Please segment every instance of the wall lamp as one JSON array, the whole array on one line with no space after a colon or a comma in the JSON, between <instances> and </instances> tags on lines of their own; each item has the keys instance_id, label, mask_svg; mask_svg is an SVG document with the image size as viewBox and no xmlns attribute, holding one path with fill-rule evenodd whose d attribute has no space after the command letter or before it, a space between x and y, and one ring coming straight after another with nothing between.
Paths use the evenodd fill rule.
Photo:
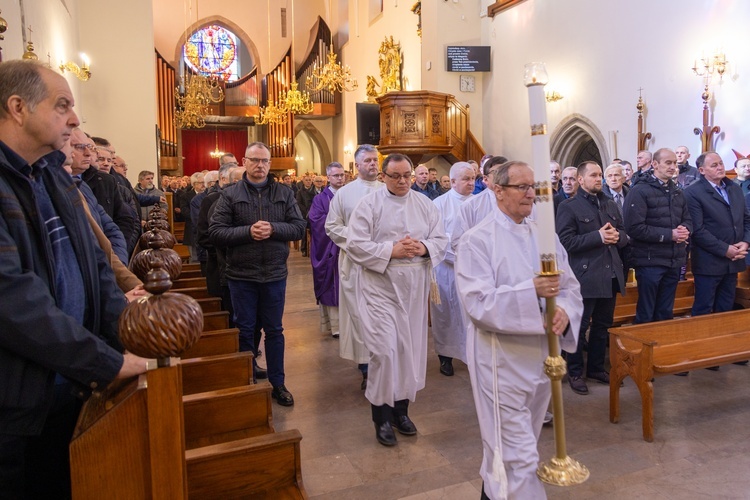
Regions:
<instances>
[{"instance_id":1,"label":"wall lamp","mask_svg":"<svg viewBox=\"0 0 750 500\"><path fill-rule=\"evenodd\" d=\"M90 79L91 75L90 66L90 62L88 58L85 54L80 54L83 61L83 65L79 66L75 63L71 61L66 62L60 64L59 68L63 73L67 71L75 75L78 79L82 81L86 81Z\"/></svg>"}]
</instances>

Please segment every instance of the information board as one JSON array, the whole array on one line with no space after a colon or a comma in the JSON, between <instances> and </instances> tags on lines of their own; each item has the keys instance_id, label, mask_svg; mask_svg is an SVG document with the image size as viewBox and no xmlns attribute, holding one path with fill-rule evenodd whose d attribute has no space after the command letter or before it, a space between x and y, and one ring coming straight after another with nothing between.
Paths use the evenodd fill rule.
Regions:
<instances>
[{"instance_id":1,"label":"information board","mask_svg":"<svg viewBox=\"0 0 750 500\"><path fill-rule=\"evenodd\" d=\"M490 46L447 46L447 71L452 72L490 72Z\"/></svg>"}]
</instances>

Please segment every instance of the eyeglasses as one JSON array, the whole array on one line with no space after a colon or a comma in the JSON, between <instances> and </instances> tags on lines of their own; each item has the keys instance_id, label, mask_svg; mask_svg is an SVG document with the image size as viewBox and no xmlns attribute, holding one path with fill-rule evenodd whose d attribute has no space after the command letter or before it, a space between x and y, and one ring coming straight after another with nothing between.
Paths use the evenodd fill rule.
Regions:
<instances>
[{"instance_id":1,"label":"eyeglasses","mask_svg":"<svg viewBox=\"0 0 750 500\"><path fill-rule=\"evenodd\" d=\"M531 189L531 190L535 189L533 184L500 184L501 187L513 188L520 192L525 194L526 193Z\"/></svg>"},{"instance_id":2,"label":"eyeglasses","mask_svg":"<svg viewBox=\"0 0 750 500\"><path fill-rule=\"evenodd\" d=\"M244 161L245 160L252 164L259 164L270 165L271 161L269 158L252 158L244 157Z\"/></svg>"},{"instance_id":3,"label":"eyeglasses","mask_svg":"<svg viewBox=\"0 0 750 500\"><path fill-rule=\"evenodd\" d=\"M384 173L382 174L398 182L399 180L403 180L407 182L411 181L411 173L404 174L402 175L393 175L385 172L381 172Z\"/></svg>"},{"instance_id":4,"label":"eyeglasses","mask_svg":"<svg viewBox=\"0 0 750 500\"><path fill-rule=\"evenodd\" d=\"M81 143L74 144L70 143L73 148L82 152L87 150L91 152L96 150L96 148L94 145Z\"/></svg>"}]
</instances>

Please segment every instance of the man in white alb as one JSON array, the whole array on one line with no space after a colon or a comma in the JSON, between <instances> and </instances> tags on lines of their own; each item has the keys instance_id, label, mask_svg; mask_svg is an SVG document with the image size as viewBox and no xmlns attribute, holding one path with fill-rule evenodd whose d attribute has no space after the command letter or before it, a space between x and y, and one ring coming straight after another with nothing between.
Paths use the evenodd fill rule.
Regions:
<instances>
[{"instance_id":1,"label":"man in white alb","mask_svg":"<svg viewBox=\"0 0 750 500\"><path fill-rule=\"evenodd\" d=\"M466 362L465 348L466 334L460 303L455 291L454 265L455 257L449 245L444 259L435 269L436 279L440 294L440 304L434 304L430 307L432 331L435 351L438 355L440 362L440 373L446 376L454 375L453 358ZM466 162L457 162L450 168L451 190L433 201L441 214L446 235L451 239L452 230L461 205L473 196L475 174L472 165Z\"/></svg>"},{"instance_id":2,"label":"man in white alb","mask_svg":"<svg viewBox=\"0 0 750 500\"><path fill-rule=\"evenodd\" d=\"M410 189L412 163L408 157L400 154L391 154L384 160L382 169L387 189L377 190L364 198L355 208L349 221L349 233L347 237L347 255L362 268L358 280L357 299L364 342L370 352L368 382L365 395L371 403L377 441L386 446L397 445L393 427L403 435L414 435L418 431L408 415L409 401L415 401L416 393L425 386L428 318L428 298L430 294L432 270L443 258L448 242L438 210L428 198Z\"/></svg>"},{"instance_id":3,"label":"man in white alb","mask_svg":"<svg viewBox=\"0 0 750 500\"><path fill-rule=\"evenodd\" d=\"M498 208L462 237L456 256L456 288L469 321L467 336L467 360L483 445L483 458L480 473L484 481L482 498L498 499L541 499L546 497L544 488L536 473L538 462L537 442L550 396L550 383L542 368L548 352L543 313L547 298L557 298L552 330L560 338L562 349L575 352L582 311L582 301L577 280L568 263L568 257L554 232L554 227L543 228L555 237L557 265L564 273L554 277L537 277L540 267L538 243L540 228L529 218L534 202L534 174L527 164L513 161L502 165L494 174L494 189Z\"/></svg>"},{"instance_id":4,"label":"man in white alb","mask_svg":"<svg viewBox=\"0 0 750 500\"><path fill-rule=\"evenodd\" d=\"M365 347L362 337L358 311L355 299L359 269L347 255L348 225L354 207L368 194L383 187L384 184L376 180L378 173L378 154L375 146L364 144L357 148L354 156L358 174L357 179L340 188L331 202L325 225L326 234L341 250L339 256L339 299L340 357L357 362L363 377L361 385L362 390L366 389L369 353Z\"/></svg>"}]
</instances>

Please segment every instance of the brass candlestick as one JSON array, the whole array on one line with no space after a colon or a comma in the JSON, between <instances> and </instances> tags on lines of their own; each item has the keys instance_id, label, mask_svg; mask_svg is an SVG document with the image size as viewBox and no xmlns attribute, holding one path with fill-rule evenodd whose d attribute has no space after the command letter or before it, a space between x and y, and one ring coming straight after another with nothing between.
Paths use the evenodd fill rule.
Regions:
<instances>
[{"instance_id":1,"label":"brass candlestick","mask_svg":"<svg viewBox=\"0 0 750 500\"><path fill-rule=\"evenodd\" d=\"M537 470L537 475L545 483L560 486L570 486L580 484L586 481L590 474L589 470L581 463L567 455L562 392L562 378L567 372L566 362L561 355L558 336L553 332L552 327L556 306L556 298L546 298L546 331L549 354L544 363L545 374L550 378L552 396L556 454L548 463L541 462ZM563 272L557 269L555 257L551 255L544 255L541 264L541 272L537 275L545 277L559 276Z\"/></svg>"}]
</instances>

